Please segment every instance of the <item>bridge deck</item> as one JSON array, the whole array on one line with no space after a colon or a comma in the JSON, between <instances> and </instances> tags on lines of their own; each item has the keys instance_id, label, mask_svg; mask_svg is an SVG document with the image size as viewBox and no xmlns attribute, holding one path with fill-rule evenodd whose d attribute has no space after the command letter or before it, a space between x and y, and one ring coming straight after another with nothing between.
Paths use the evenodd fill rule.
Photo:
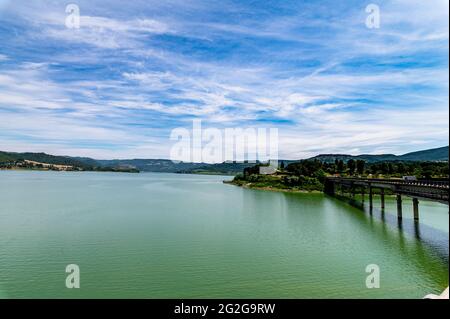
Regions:
<instances>
[{"instance_id":1,"label":"bridge deck","mask_svg":"<svg viewBox=\"0 0 450 319\"><path fill-rule=\"evenodd\" d=\"M356 186L390 189L395 193L399 195L403 195L415 198L437 201L448 205L449 197L449 181L422 180L412 181L408 181L397 179L354 178L338 177L327 177L327 182L336 185L342 185L352 188Z\"/></svg>"}]
</instances>

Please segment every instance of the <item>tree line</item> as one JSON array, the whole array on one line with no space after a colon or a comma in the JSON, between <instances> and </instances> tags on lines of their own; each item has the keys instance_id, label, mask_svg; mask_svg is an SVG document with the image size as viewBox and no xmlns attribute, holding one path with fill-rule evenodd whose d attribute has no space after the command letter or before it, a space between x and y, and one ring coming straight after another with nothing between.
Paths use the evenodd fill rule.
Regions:
<instances>
[{"instance_id":1,"label":"tree line","mask_svg":"<svg viewBox=\"0 0 450 319\"><path fill-rule=\"evenodd\" d=\"M427 179L434 178L448 178L449 174L449 169L448 162L382 162L368 163L363 160L355 160L351 159L346 162L342 160L337 160L333 163L324 162L317 160L306 160L289 164L284 169L284 163L280 163L280 169L292 174L297 175L309 176L311 177L324 174L329 175L354 176L360 176L365 177L369 175L376 177L382 175L385 177L391 177L414 176L418 178L423 178Z\"/></svg>"},{"instance_id":2,"label":"tree line","mask_svg":"<svg viewBox=\"0 0 450 319\"><path fill-rule=\"evenodd\" d=\"M285 165L284 161L279 164L279 169L277 173L270 175L264 175L260 174L260 170L261 164L251 167L245 168L242 174L238 174L232 182L238 185L245 185L253 187L288 189L315 190L323 191L323 185L326 177L329 176L388 178L400 178L404 176L414 176L419 179L444 178L448 178L449 174L449 169L448 162L384 162L368 163L363 160L355 160L351 159L346 162L342 160L336 160L333 162L323 162L319 160L305 160Z\"/></svg>"}]
</instances>

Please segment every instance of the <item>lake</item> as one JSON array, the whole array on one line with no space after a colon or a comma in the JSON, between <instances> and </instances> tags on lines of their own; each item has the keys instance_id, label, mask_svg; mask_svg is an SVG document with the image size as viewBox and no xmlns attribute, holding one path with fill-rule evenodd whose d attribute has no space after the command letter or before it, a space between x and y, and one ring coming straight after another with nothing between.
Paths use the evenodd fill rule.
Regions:
<instances>
[{"instance_id":1,"label":"lake","mask_svg":"<svg viewBox=\"0 0 450 319\"><path fill-rule=\"evenodd\" d=\"M396 202L388 197L384 215L376 201L372 215L366 207L359 207L322 194L299 194L249 190L221 183L231 177L148 173L135 174L78 172L0 171L0 298L421 298L430 293L441 293L448 285L449 218L447 205L420 201L420 225L412 222L412 205L410 200L404 200L404 220L399 224L396 218ZM65 268L68 264L78 264L81 272L81 289L67 289ZM374 263L380 268L380 289L366 288L366 266Z\"/></svg>"}]
</instances>

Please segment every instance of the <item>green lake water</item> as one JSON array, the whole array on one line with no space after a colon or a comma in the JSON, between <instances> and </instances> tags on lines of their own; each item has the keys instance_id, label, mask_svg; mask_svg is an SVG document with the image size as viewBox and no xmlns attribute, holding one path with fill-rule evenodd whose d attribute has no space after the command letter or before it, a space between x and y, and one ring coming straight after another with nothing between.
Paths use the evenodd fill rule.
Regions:
<instances>
[{"instance_id":1,"label":"green lake water","mask_svg":"<svg viewBox=\"0 0 450 319\"><path fill-rule=\"evenodd\" d=\"M420 298L429 293L441 293L448 285L448 267L449 223L448 206L429 202L420 202L421 222L416 226L412 220L412 203L404 199L404 221L397 223L395 200L388 197L385 214L378 210L377 198L371 215L367 207L361 208L322 194L296 194L249 190L221 183L231 177L141 173L135 174L75 172L0 171L0 298ZM81 272L81 289L67 289L65 267L69 264L78 264ZM366 267L371 263L380 267L380 289L366 288Z\"/></svg>"}]
</instances>

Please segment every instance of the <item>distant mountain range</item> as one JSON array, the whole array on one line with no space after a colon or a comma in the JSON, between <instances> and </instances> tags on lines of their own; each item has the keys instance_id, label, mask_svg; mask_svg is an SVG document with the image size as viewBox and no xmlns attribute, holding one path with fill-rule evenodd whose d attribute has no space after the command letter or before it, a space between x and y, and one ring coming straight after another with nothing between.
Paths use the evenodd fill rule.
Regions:
<instances>
[{"instance_id":1,"label":"distant mountain range","mask_svg":"<svg viewBox=\"0 0 450 319\"><path fill-rule=\"evenodd\" d=\"M43 153L22 153L0 152L0 164L12 163L18 161L32 161L57 165L68 165L85 170L95 170L116 169L120 170L135 169L146 172L185 173L234 175L243 171L244 169L255 165L255 163L235 163L227 162L218 164L196 163L175 163L170 160L162 159L141 159L119 160L96 160L91 158L81 157L55 156ZM398 156L393 154L371 155L365 154L361 155L331 154L323 154L310 158L312 160L319 160L325 162L334 162L336 159L346 161L351 159L358 160L363 160L369 163L388 161L448 161L449 156L449 146L444 147L414 152ZM279 160L286 165L298 161L292 160Z\"/></svg>"},{"instance_id":2,"label":"distant mountain range","mask_svg":"<svg viewBox=\"0 0 450 319\"><path fill-rule=\"evenodd\" d=\"M386 154L374 155L366 154L351 156L353 155L339 154L323 154L316 156L310 159L316 159L325 162L334 162L336 159L345 161L345 162L351 159L358 160L363 160L369 163L381 162L386 161L431 161L435 162L440 161L448 161L449 157L449 146L413 152L402 155Z\"/></svg>"},{"instance_id":3,"label":"distant mountain range","mask_svg":"<svg viewBox=\"0 0 450 319\"><path fill-rule=\"evenodd\" d=\"M122 166L134 167L141 171L148 172L180 173L212 174L234 175L241 172L246 168L255 166L255 163L237 163L227 162L218 164L196 163L184 163L186 162L174 163L173 161L164 159L133 159L131 160L102 160L98 161L100 164L113 167Z\"/></svg>"}]
</instances>

